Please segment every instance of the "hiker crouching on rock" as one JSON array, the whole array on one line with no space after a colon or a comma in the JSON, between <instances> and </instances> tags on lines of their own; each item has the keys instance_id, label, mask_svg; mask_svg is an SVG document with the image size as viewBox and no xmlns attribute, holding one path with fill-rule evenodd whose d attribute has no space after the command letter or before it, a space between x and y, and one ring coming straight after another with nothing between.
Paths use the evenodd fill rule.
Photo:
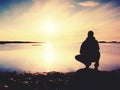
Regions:
<instances>
[{"instance_id":1,"label":"hiker crouching on rock","mask_svg":"<svg viewBox=\"0 0 120 90\"><path fill-rule=\"evenodd\" d=\"M94 32L93 31L89 31L88 33L88 37L86 39L82 44L80 50L80 55L76 55L75 58L76 60L82 62L84 64L85 64L87 70L93 61L94 62L95 62L94 66L96 67L93 69L98 70L99 64L100 55L99 48L100 50L98 42L95 38L94 36Z\"/></svg>"}]
</instances>

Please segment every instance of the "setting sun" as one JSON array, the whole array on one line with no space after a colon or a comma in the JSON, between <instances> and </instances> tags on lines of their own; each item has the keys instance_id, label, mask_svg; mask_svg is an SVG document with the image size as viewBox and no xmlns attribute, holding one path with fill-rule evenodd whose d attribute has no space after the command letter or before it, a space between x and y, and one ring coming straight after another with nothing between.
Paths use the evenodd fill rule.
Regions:
<instances>
[{"instance_id":1,"label":"setting sun","mask_svg":"<svg viewBox=\"0 0 120 90\"><path fill-rule=\"evenodd\" d=\"M48 33L48 34L56 32L57 28L57 24L55 22L51 21L46 21L43 26L43 29L46 34Z\"/></svg>"}]
</instances>

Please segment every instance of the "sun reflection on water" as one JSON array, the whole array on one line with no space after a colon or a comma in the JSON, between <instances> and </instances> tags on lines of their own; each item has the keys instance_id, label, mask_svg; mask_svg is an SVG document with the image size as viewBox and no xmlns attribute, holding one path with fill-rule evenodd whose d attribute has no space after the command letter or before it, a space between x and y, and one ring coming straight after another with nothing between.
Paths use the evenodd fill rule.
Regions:
<instances>
[{"instance_id":1,"label":"sun reflection on water","mask_svg":"<svg viewBox=\"0 0 120 90\"><path fill-rule=\"evenodd\" d=\"M84 65L81 63L75 60L74 57L79 51L79 44L74 44L74 46L70 44L54 43L50 43L44 43L39 46L33 46L26 44L22 44L18 45L14 44L2 45L0 47L0 67L5 68L3 67L8 68L14 70L19 70L35 72L45 72L54 71L67 72L76 70L82 68L84 68ZM117 69L120 65L120 50L119 52L120 45L118 44L100 44L100 53L101 51L100 65L99 70L111 70L117 67ZM12 50L11 48L12 46Z\"/></svg>"},{"instance_id":2,"label":"sun reflection on water","mask_svg":"<svg viewBox=\"0 0 120 90\"><path fill-rule=\"evenodd\" d=\"M53 63L55 59L55 55L53 45L52 43L46 43L45 47L44 56L45 59L47 64L52 64Z\"/></svg>"}]
</instances>

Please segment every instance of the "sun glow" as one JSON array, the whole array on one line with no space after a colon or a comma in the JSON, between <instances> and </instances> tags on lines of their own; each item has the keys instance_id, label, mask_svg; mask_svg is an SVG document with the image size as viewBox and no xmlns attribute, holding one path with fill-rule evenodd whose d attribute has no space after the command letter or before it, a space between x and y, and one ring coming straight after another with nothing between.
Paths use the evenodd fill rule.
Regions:
<instances>
[{"instance_id":1,"label":"sun glow","mask_svg":"<svg viewBox=\"0 0 120 90\"><path fill-rule=\"evenodd\" d=\"M46 21L43 26L43 29L46 34L48 33L48 34L56 32L57 28L57 24L55 22L51 21Z\"/></svg>"},{"instance_id":2,"label":"sun glow","mask_svg":"<svg viewBox=\"0 0 120 90\"><path fill-rule=\"evenodd\" d=\"M3 40L18 40L45 41L65 41L65 42L69 40L70 42L79 41L83 41L87 31L91 29L95 31L98 40L118 40L118 42L120 37L119 33L120 29L119 25L120 21L119 14L120 16L120 7L114 7L114 4L110 3L106 4L102 4L100 3L96 8L97 3L77 3L77 1L73 0L27 0L28 1L33 1L33 4L29 4L29 6L27 3L22 6L13 5L10 10L6 11L8 10L2 11L5 13L1 13L0 18L1 19L0 26L0 39ZM110 33L115 33L111 36L105 34L109 32L107 31L108 29ZM22 1L26 1L26 0L22 0ZM28 6L25 5L27 4ZM11 33L12 30L12 35Z\"/></svg>"}]
</instances>

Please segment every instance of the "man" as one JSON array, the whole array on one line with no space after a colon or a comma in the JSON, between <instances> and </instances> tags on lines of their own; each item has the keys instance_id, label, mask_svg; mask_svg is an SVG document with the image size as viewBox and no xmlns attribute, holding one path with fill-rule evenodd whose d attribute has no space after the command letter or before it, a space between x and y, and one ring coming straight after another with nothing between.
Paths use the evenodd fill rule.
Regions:
<instances>
[{"instance_id":1,"label":"man","mask_svg":"<svg viewBox=\"0 0 120 90\"><path fill-rule=\"evenodd\" d=\"M98 70L99 64L100 55L99 48L100 50L99 45L97 41L94 36L94 32L93 31L89 31L88 34L88 36L84 42L82 43L80 51L80 55L76 55L75 58L77 60L83 63L84 65L85 63L86 68L90 68L89 67L93 61L94 63L95 61L95 66L94 64L95 68L93 69Z\"/></svg>"}]
</instances>

